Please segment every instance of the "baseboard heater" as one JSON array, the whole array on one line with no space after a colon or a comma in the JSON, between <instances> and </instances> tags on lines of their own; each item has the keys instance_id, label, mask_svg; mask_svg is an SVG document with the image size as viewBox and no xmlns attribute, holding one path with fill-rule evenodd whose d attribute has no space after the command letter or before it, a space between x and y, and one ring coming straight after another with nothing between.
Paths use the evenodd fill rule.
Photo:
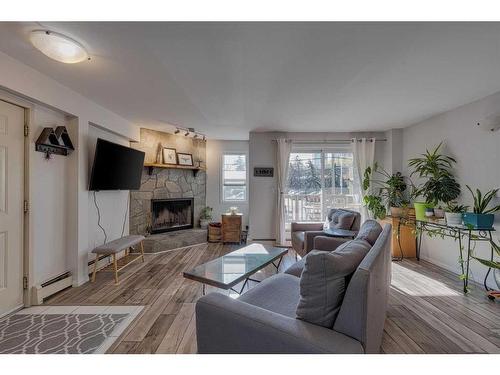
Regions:
<instances>
[{"instance_id":1,"label":"baseboard heater","mask_svg":"<svg viewBox=\"0 0 500 375\"><path fill-rule=\"evenodd\" d=\"M44 299L62 290L72 286L72 282L73 282L71 273L68 271L42 283L38 285L33 286L32 291L32 299L31 303L34 305L38 305L42 304Z\"/></svg>"}]
</instances>

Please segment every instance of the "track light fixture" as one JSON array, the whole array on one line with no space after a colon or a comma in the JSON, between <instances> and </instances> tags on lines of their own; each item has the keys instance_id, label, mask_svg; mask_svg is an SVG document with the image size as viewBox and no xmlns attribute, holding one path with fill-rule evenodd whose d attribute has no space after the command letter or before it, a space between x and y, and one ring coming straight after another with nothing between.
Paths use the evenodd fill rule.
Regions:
<instances>
[{"instance_id":1,"label":"track light fixture","mask_svg":"<svg viewBox=\"0 0 500 375\"><path fill-rule=\"evenodd\" d=\"M201 140L205 142L207 141L206 135L198 132L193 128L188 128L176 127L176 129L173 134L178 134L183 133L185 137L192 136L193 139L197 139Z\"/></svg>"}]
</instances>

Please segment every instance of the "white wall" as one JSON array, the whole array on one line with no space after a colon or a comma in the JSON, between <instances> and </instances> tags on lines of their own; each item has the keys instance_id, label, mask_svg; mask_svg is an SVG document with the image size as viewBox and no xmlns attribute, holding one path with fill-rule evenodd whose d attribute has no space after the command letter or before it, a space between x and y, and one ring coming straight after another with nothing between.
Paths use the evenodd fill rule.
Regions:
<instances>
[{"instance_id":1,"label":"white wall","mask_svg":"<svg viewBox=\"0 0 500 375\"><path fill-rule=\"evenodd\" d=\"M220 221L220 215L229 211L229 207L234 206L238 207L239 212L243 213L243 229L249 222L249 206L248 202L234 203L223 203L221 195L221 169L222 157L224 153L240 152L247 154L247 169L248 163L249 141L244 141L207 140L207 206L214 208L213 215L213 221Z\"/></svg>"},{"instance_id":2,"label":"white wall","mask_svg":"<svg viewBox=\"0 0 500 375\"><path fill-rule=\"evenodd\" d=\"M50 159L46 159L45 154L35 151L33 146L32 153L31 177L36 184L31 201L31 210L34 223L38 223L33 228L34 282L38 284L69 270L67 249L69 244L69 238L67 234L69 230L67 219L68 215L68 202L70 198L70 187L67 183L73 159L77 158L72 153L68 156L54 155ZM34 105L30 136L31 145L35 142L44 127L71 126L65 115L39 105Z\"/></svg>"},{"instance_id":3,"label":"white wall","mask_svg":"<svg viewBox=\"0 0 500 375\"><path fill-rule=\"evenodd\" d=\"M465 105L407 128L403 129L403 158L405 168L409 158L417 156L428 148L435 147L440 141L444 141L444 152L457 159L455 174L462 187L461 202L471 205L472 200L465 186L466 184L484 191L500 187L500 130L494 133L482 130L475 126L477 122L492 114L500 114L500 92L469 104ZM422 258L454 272L460 273L458 260L458 244L450 239L431 239L424 236L422 251ZM474 279L482 282L486 268L472 260L472 271ZM475 252L479 256L489 258L490 254L489 247L483 243L477 245ZM496 229L499 230L499 215L496 215ZM493 282L490 278L490 283L493 288ZM498 232L494 235L499 238ZM497 196L497 204L500 202Z\"/></svg>"},{"instance_id":4,"label":"white wall","mask_svg":"<svg viewBox=\"0 0 500 375\"><path fill-rule=\"evenodd\" d=\"M403 129L392 129L385 132L385 136L387 140L384 146L383 151L382 162L384 169L390 173L402 172L404 163L403 160Z\"/></svg>"},{"instance_id":5,"label":"white wall","mask_svg":"<svg viewBox=\"0 0 500 375\"><path fill-rule=\"evenodd\" d=\"M275 240L276 218L276 142L272 142L279 137L283 137L297 141L349 140L354 137L375 137L379 139L385 138L385 133L380 132L370 133L314 133L302 132L298 133L294 132L289 133L277 132L251 132L249 139L250 203L249 208L250 227L249 234L250 239L262 239ZM260 177L253 177L253 167L271 167L275 168L274 178ZM376 142L375 160L383 166L386 155L386 142Z\"/></svg>"},{"instance_id":6,"label":"white wall","mask_svg":"<svg viewBox=\"0 0 500 375\"><path fill-rule=\"evenodd\" d=\"M87 268L88 254L94 246L94 240L100 233L89 227L89 198L88 186L89 170L88 141L90 124L97 124L113 133L135 141L139 141L139 128L133 124L87 98L64 86L53 79L12 58L4 53L0 53L0 87L28 102L55 109L72 117L69 123L76 150L68 160L71 165L69 169L66 182L69 188L64 219L67 225L66 240L67 268L72 271L75 285L80 285L88 280ZM35 251L35 228L40 228L36 240L46 244L53 240L53 232L44 229L49 226L47 220L33 215L30 220L29 246ZM35 171L39 171L34 151L30 151L30 167L29 171L30 191L29 196L31 205L35 207L42 198L39 193L43 191L43 184L35 178ZM34 264L35 255L33 255L29 265L30 273L29 286L35 285ZM36 274L45 277L56 271L43 264ZM59 172L52 174L48 168L46 178L56 180ZM30 139L30 150L34 149L33 139ZM62 244L62 232L57 239ZM39 136L33 129L33 138ZM102 197L105 202L109 197ZM113 194L124 194L118 192Z\"/></svg>"}]
</instances>

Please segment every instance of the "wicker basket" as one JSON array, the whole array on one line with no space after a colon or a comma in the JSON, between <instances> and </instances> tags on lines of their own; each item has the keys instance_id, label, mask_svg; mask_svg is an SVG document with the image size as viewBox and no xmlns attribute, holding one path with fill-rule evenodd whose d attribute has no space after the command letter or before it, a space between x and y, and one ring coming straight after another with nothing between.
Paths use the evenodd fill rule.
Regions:
<instances>
[{"instance_id":1,"label":"wicker basket","mask_svg":"<svg viewBox=\"0 0 500 375\"><path fill-rule=\"evenodd\" d=\"M208 226L208 241L211 242L220 242L221 240L221 223L210 223Z\"/></svg>"}]
</instances>

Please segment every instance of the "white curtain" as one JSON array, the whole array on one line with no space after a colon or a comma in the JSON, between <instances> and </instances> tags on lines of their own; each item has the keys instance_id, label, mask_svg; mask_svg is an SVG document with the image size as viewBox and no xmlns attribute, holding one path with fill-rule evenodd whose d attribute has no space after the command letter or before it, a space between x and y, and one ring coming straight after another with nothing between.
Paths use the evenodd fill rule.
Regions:
<instances>
[{"instance_id":1,"label":"white curtain","mask_svg":"<svg viewBox=\"0 0 500 375\"><path fill-rule=\"evenodd\" d=\"M366 193L363 189L362 183L363 179L364 172L368 166L372 166L374 161L375 145L375 138L360 138L362 139L353 138L352 141L353 155L355 168L355 172L358 178L361 197L361 210L362 222L371 217L364 204L363 200Z\"/></svg>"},{"instance_id":2,"label":"white curtain","mask_svg":"<svg viewBox=\"0 0 500 375\"><path fill-rule=\"evenodd\" d=\"M289 165L289 161L292 145L291 140L283 139L277 139L277 194L278 192L277 201L277 216L276 220L277 224L276 233L276 241L278 245L286 245L285 223L286 219L285 202L285 196L287 189L287 184Z\"/></svg>"}]
</instances>

